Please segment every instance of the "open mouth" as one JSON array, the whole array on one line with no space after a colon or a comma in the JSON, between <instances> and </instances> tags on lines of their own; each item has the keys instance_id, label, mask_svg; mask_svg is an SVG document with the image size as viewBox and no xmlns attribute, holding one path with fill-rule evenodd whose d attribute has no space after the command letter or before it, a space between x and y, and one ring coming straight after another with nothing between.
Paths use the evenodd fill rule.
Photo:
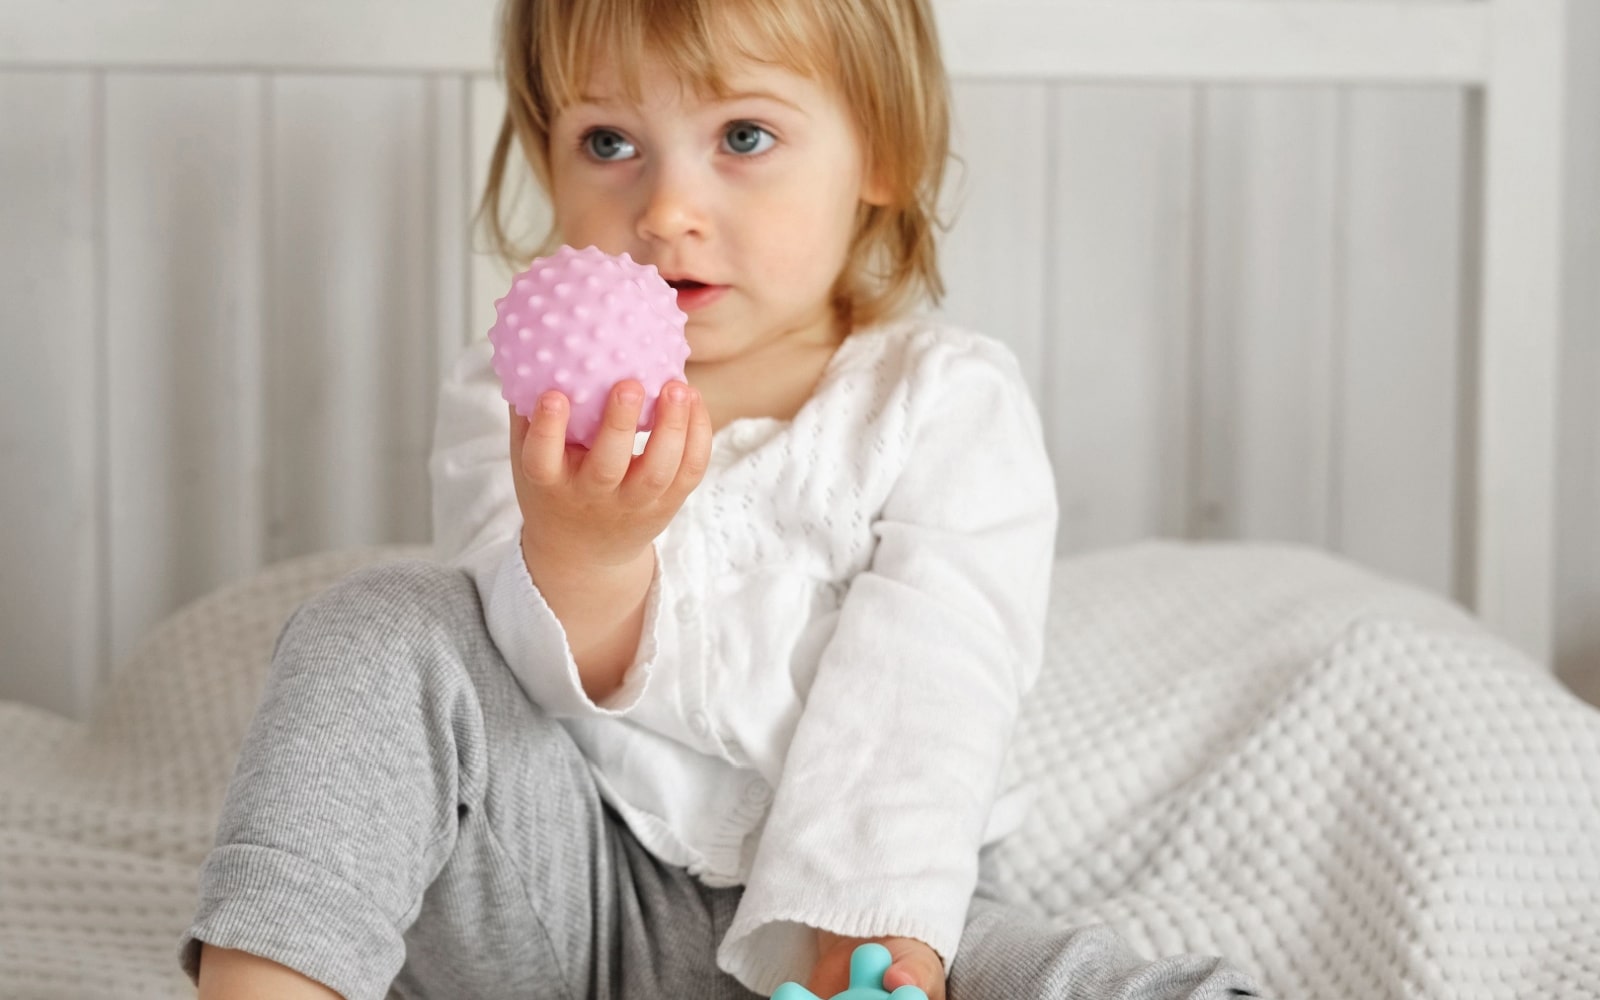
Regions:
<instances>
[{"instance_id":1,"label":"open mouth","mask_svg":"<svg viewBox=\"0 0 1600 1000\"><path fill-rule=\"evenodd\" d=\"M680 279L668 281L674 291L679 309L686 313L694 313L711 305L720 299L727 290L727 286L713 285L690 279Z\"/></svg>"}]
</instances>

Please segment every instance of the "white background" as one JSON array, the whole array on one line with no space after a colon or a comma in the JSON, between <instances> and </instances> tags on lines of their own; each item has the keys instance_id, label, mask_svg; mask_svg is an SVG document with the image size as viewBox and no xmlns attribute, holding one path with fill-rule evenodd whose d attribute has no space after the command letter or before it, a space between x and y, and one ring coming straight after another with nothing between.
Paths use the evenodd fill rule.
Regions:
<instances>
[{"instance_id":1,"label":"white background","mask_svg":"<svg viewBox=\"0 0 1600 1000\"><path fill-rule=\"evenodd\" d=\"M163 614L270 561L327 547L427 539L426 458L435 381L460 345L484 332L499 277L475 274L467 223L499 111L489 78L446 66L415 73L333 72L222 63L204 70L95 64L93 26L86 56L0 72L0 696L81 714L98 683ZM944 249L948 316L1008 341L1023 359L1047 424L1061 488L1063 553L1160 536L1294 541L1327 548L1445 594L1462 594L1471 400L1462 328L1472 312L1476 118L1470 92L1457 87L1038 82L964 77L956 82L957 166L947 204L960 210ZM1557 518L1556 661L1573 686L1600 699L1600 431L1600 58L1570 69L1576 90L1565 174L1568 354ZM1574 28L1600 53L1600 3L1579 1Z\"/></svg>"}]
</instances>

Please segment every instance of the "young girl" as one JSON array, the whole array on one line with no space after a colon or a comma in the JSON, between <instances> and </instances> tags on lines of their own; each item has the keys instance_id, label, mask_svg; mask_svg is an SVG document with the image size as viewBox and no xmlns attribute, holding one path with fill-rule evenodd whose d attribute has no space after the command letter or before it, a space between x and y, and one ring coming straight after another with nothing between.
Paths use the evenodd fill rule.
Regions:
<instances>
[{"instance_id":1,"label":"young girl","mask_svg":"<svg viewBox=\"0 0 1600 1000\"><path fill-rule=\"evenodd\" d=\"M752 997L794 978L824 998L847 988L849 953L865 939L883 941L895 959L884 986L918 985L932 998L1247 996L1244 978L1212 958L1141 962L1104 928L1054 929L996 901L980 883L980 850L1019 824L1018 790L998 787L1017 711L1038 669L1057 506L1038 421L1014 358L995 341L906 316L920 294L938 295L932 212L947 152L946 90L927 0L508 0L503 39L509 106L484 203L497 235L500 185L514 148L526 154L555 211L552 240L654 262L689 315L687 382L667 386L646 448L633 454L641 386L618 384L592 450L564 445L567 400L548 393L531 421L506 415L484 341L471 347L442 391L433 468L436 540L453 567L411 562L360 573L300 609L280 639L265 697L240 758L181 957L204 996L487 997Z\"/></svg>"}]
</instances>

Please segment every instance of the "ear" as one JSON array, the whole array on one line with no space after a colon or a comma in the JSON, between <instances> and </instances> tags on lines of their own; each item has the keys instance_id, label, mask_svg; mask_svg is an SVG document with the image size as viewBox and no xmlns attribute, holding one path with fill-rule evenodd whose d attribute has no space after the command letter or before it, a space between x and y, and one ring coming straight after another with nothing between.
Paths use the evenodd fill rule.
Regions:
<instances>
[{"instance_id":1,"label":"ear","mask_svg":"<svg viewBox=\"0 0 1600 1000\"><path fill-rule=\"evenodd\" d=\"M881 172L873 168L872 164L868 162L864 171L860 197L861 201L866 204L879 207L888 206L893 200L891 187L884 178Z\"/></svg>"}]
</instances>

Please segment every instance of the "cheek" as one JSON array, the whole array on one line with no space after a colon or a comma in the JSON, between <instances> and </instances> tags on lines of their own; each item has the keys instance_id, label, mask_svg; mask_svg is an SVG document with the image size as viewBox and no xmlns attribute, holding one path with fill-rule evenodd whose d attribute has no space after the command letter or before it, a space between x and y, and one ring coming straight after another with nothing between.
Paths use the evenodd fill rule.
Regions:
<instances>
[{"instance_id":1,"label":"cheek","mask_svg":"<svg viewBox=\"0 0 1600 1000\"><path fill-rule=\"evenodd\" d=\"M778 206L770 206L762 223L762 233L769 249L763 256L770 262L776 275L797 283L803 278L808 285L830 285L843 265L853 233L856 203L854 193L836 189L818 191L819 184Z\"/></svg>"},{"instance_id":2,"label":"cheek","mask_svg":"<svg viewBox=\"0 0 1600 1000\"><path fill-rule=\"evenodd\" d=\"M564 241L580 247L591 243L603 247L614 238L621 201L614 192L608 191L581 172L565 172L553 167L550 200L552 218Z\"/></svg>"},{"instance_id":3,"label":"cheek","mask_svg":"<svg viewBox=\"0 0 1600 1000\"><path fill-rule=\"evenodd\" d=\"M564 186L556 185L551 195L550 204L553 220L568 242L575 242L586 237L595 227L598 220L594 208L596 201L586 196L582 190L570 184Z\"/></svg>"},{"instance_id":4,"label":"cheek","mask_svg":"<svg viewBox=\"0 0 1600 1000\"><path fill-rule=\"evenodd\" d=\"M614 211L609 211L606 203L568 204L553 205L553 221L563 242L578 247L593 245L608 253L617 254L633 248L632 230L630 225Z\"/></svg>"}]
</instances>

